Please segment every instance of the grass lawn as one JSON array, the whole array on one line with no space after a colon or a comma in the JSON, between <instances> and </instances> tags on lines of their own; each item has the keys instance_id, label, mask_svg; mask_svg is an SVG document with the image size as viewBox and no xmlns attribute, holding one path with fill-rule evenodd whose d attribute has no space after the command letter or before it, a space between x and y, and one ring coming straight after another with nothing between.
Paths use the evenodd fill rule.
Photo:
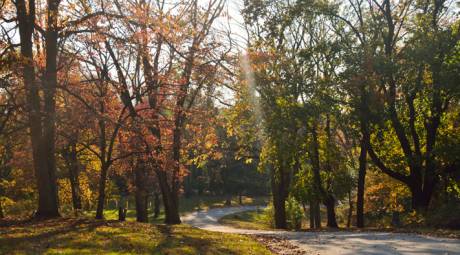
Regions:
<instances>
[{"instance_id":1,"label":"grass lawn","mask_svg":"<svg viewBox=\"0 0 460 255\"><path fill-rule=\"evenodd\" d=\"M231 226L237 228L251 229L262 230L268 230L272 229L264 217L263 210L259 210L255 211L249 211L238 213L232 214L225 216L219 220L220 223L226 225Z\"/></svg>"},{"instance_id":2,"label":"grass lawn","mask_svg":"<svg viewBox=\"0 0 460 255\"><path fill-rule=\"evenodd\" d=\"M195 196L189 198L181 197L179 204L179 210L182 215L195 211L200 210L204 210L212 208L226 207L225 202L226 198L222 196ZM267 205L269 198L267 197L255 197L255 198L243 196L242 205ZM118 208L106 208L104 211L104 218L107 220L118 220ZM156 224L163 223L164 219L164 213L162 210L158 218L154 219L153 216L153 209L149 207L149 222ZM133 209L134 203L130 203L129 207L127 211L126 220L129 221L136 221L136 212L134 207ZM84 215L90 218L94 218L96 211L90 211L88 212L84 212ZM237 197L233 197L231 206L239 206Z\"/></svg>"},{"instance_id":3,"label":"grass lawn","mask_svg":"<svg viewBox=\"0 0 460 255\"><path fill-rule=\"evenodd\" d=\"M196 229L186 225L171 226L147 224L132 222L124 222L72 218L36 222L20 223L5 227L0 227L0 254L207 254L211 255L218 254L271 254L264 246L245 236L212 232Z\"/></svg>"}]
</instances>

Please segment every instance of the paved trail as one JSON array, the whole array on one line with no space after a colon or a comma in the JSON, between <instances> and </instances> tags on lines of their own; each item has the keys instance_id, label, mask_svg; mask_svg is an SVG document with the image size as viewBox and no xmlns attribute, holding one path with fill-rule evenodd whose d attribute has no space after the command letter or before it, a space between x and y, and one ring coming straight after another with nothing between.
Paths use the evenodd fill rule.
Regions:
<instances>
[{"instance_id":1,"label":"paved trail","mask_svg":"<svg viewBox=\"0 0 460 255\"><path fill-rule=\"evenodd\" d=\"M429 254L441 254L443 255L460 254L460 240L454 239L429 237L414 234L394 233L372 232L350 232L346 231L328 232L299 232L272 230L274 231L239 229L222 225L218 223L219 219L226 215L244 211L256 210L257 206L244 206L242 207L232 207L213 209L206 211L196 212L189 214L182 218L183 222L199 228L214 231L230 233L265 235L274 236L284 238L301 249L307 254L328 254L332 255L341 254L347 255L364 254L412 254L416 255Z\"/></svg>"}]
</instances>

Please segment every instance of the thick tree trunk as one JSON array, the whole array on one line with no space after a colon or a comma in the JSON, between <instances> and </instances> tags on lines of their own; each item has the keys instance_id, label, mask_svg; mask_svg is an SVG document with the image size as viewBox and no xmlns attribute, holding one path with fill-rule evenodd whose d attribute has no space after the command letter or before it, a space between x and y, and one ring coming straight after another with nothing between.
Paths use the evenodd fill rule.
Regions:
<instances>
[{"instance_id":1,"label":"thick tree trunk","mask_svg":"<svg viewBox=\"0 0 460 255\"><path fill-rule=\"evenodd\" d=\"M181 220L179 215L178 198L178 194L174 192L170 194L169 199L170 202L168 208L165 207L165 223L170 225L179 224L181 223Z\"/></svg>"},{"instance_id":2,"label":"thick tree trunk","mask_svg":"<svg viewBox=\"0 0 460 255\"><path fill-rule=\"evenodd\" d=\"M48 0L47 19L47 28L45 36L46 56L46 64L43 88L44 102L43 132L42 145L43 154L46 167L43 180L44 184L41 188L47 197L39 207L36 216L39 217L54 217L59 216L58 209L58 195L56 179L55 144L55 109L56 101L55 97L57 84L57 76L58 28L58 11L59 1L53 0Z\"/></svg>"},{"instance_id":3,"label":"thick tree trunk","mask_svg":"<svg viewBox=\"0 0 460 255\"><path fill-rule=\"evenodd\" d=\"M35 1L30 0L27 7L25 0L18 0L16 4L21 50L21 54L24 59L23 62L22 72L24 83L26 90L28 120L31 139L34 171L38 190L38 208L35 216L38 218L46 218L59 217L57 191L57 186L55 177L54 146L54 118L52 104L54 97L52 86L55 84L56 62L57 38L53 36L52 29L57 17L48 21L46 40L47 50L49 46L51 51L46 57L47 63L45 77L49 76L52 80L44 86L49 89L44 94L48 101L48 105L45 101L45 119L53 123L46 123L46 136L43 130L39 89L35 79L32 37L34 31L35 15ZM48 4L48 17L54 8L57 15L57 5L53 1L52 4Z\"/></svg>"},{"instance_id":4,"label":"thick tree trunk","mask_svg":"<svg viewBox=\"0 0 460 255\"><path fill-rule=\"evenodd\" d=\"M163 203L165 214L165 221L163 221L167 224L180 224L181 222L179 214L177 200L178 202L178 197L174 199L174 195L172 191L171 193L170 187L168 184L167 175L164 171L160 169L156 169L155 173L156 172L161 192L162 193Z\"/></svg>"},{"instance_id":5,"label":"thick tree trunk","mask_svg":"<svg viewBox=\"0 0 460 255\"><path fill-rule=\"evenodd\" d=\"M335 199L332 195L328 195L325 200L325 204L327 211L327 227L334 228L338 228L338 225L336 220L335 207Z\"/></svg>"},{"instance_id":6,"label":"thick tree trunk","mask_svg":"<svg viewBox=\"0 0 460 255\"><path fill-rule=\"evenodd\" d=\"M143 161L139 160L135 167L135 182L136 186L135 195L136 213L136 217L138 222L148 222L148 216L147 195L146 184L145 182L147 177L145 171L145 165Z\"/></svg>"},{"instance_id":7,"label":"thick tree trunk","mask_svg":"<svg viewBox=\"0 0 460 255\"><path fill-rule=\"evenodd\" d=\"M155 192L154 195L154 209L153 207L154 214L153 216L155 219L159 217L160 211L160 196L158 192Z\"/></svg>"},{"instance_id":8,"label":"thick tree trunk","mask_svg":"<svg viewBox=\"0 0 460 255\"><path fill-rule=\"evenodd\" d=\"M275 228L280 229L286 229L287 227L286 212L285 203L287 196L286 188L287 189L282 170L277 171L280 173L277 173L273 166L271 169L271 182L273 197L274 214Z\"/></svg>"},{"instance_id":9,"label":"thick tree trunk","mask_svg":"<svg viewBox=\"0 0 460 255\"><path fill-rule=\"evenodd\" d=\"M275 228L280 229L287 229L286 213L285 206L285 200L286 199L281 196L277 195L275 196L274 194L273 203L275 211L274 213L275 221Z\"/></svg>"},{"instance_id":10,"label":"thick tree trunk","mask_svg":"<svg viewBox=\"0 0 460 255\"><path fill-rule=\"evenodd\" d=\"M411 203L412 209L413 209L419 212L425 212L428 208L430 203L432 192L429 192L429 193L424 190L429 189L430 189L430 187L426 187L422 190L418 185L414 185L409 187L412 195L411 199Z\"/></svg>"},{"instance_id":11,"label":"thick tree trunk","mask_svg":"<svg viewBox=\"0 0 460 255\"><path fill-rule=\"evenodd\" d=\"M106 186L107 179L108 167L106 164L102 164L99 182L99 192L97 205L96 214L96 219L103 219L104 203L106 196L105 190Z\"/></svg>"}]
</instances>

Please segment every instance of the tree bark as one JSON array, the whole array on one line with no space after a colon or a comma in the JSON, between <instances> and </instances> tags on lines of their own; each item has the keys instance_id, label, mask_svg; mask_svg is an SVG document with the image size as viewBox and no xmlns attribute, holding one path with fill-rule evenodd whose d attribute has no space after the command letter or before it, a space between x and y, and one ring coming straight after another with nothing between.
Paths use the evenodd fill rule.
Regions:
<instances>
[{"instance_id":1,"label":"tree bark","mask_svg":"<svg viewBox=\"0 0 460 255\"><path fill-rule=\"evenodd\" d=\"M142 160L138 160L138 161L135 167L135 183L136 187L135 194L136 214L136 218L138 222L148 222L148 216L147 195L146 184L145 182L147 177L146 174L145 164Z\"/></svg>"},{"instance_id":2,"label":"tree bark","mask_svg":"<svg viewBox=\"0 0 460 255\"><path fill-rule=\"evenodd\" d=\"M369 136L368 131L362 130L363 133L360 147L359 166L358 180L357 203L357 223L356 223L358 228L364 228L364 198L365 180L367 164L367 145L369 142Z\"/></svg>"},{"instance_id":3,"label":"tree bark","mask_svg":"<svg viewBox=\"0 0 460 255\"><path fill-rule=\"evenodd\" d=\"M314 211L316 229L317 228L321 227L320 207L319 200L327 195L323 188L320 173L319 145L318 141L317 130L317 123L315 122L312 127L312 148L310 154L312 166L313 174L313 189L316 197L317 197L314 201Z\"/></svg>"},{"instance_id":4,"label":"tree bark","mask_svg":"<svg viewBox=\"0 0 460 255\"><path fill-rule=\"evenodd\" d=\"M81 195L79 179L79 171L80 173L79 166L78 157L76 147L76 143L72 142L65 150L63 153L63 157L66 163L68 169L69 175L69 179L71 186L71 190L73 206L74 210L78 210L82 209Z\"/></svg>"},{"instance_id":5,"label":"tree bark","mask_svg":"<svg viewBox=\"0 0 460 255\"><path fill-rule=\"evenodd\" d=\"M178 202L178 197L174 199L174 193L170 189L167 178L167 173L161 169L156 169L155 172L156 172L163 200L163 204L165 213L165 224L180 224L181 222L179 214L177 200Z\"/></svg>"},{"instance_id":6,"label":"tree bark","mask_svg":"<svg viewBox=\"0 0 460 255\"><path fill-rule=\"evenodd\" d=\"M54 120L55 90L57 81L56 68L57 46L57 24L58 2L49 0L47 12L48 14L47 29L45 39L47 51L46 58L46 65L44 89L45 104L44 109L45 115L42 123L40 92L35 77L32 36L34 31L35 17L35 0L30 0L27 7L24 0L19 0L15 2L17 12L21 51L21 55L24 59L22 69L22 74L26 91L28 121L31 138L34 171L38 190L38 207L35 217L40 218L46 218L59 217L58 206L57 187L55 173L54 137L55 135Z\"/></svg>"},{"instance_id":7,"label":"tree bark","mask_svg":"<svg viewBox=\"0 0 460 255\"><path fill-rule=\"evenodd\" d=\"M352 217L353 211L353 204L351 190L348 193L349 207L347 221L347 228L350 228L351 226Z\"/></svg>"},{"instance_id":8,"label":"tree bark","mask_svg":"<svg viewBox=\"0 0 460 255\"><path fill-rule=\"evenodd\" d=\"M286 210L285 206L285 202L287 197L287 185L285 182L285 177L282 170L280 168L277 172L272 166L271 171L271 181L273 197L273 201L275 222L275 228L280 229L287 229Z\"/></svg>"},{"instance_id":9,"label":"tree bark","mask_svg":"<svg viewBox=\"0 0 460 255\"><path fill-rule=\"evenodd\" d=\"M125 206L125 196L124 194L120 194L120 200L118 204L118 217L119 221L124 221L126 220L126 216L127 210Z\"/></svg>"},{"instance_id":10,"label":"tree bark","mask_svg":"<svg viewBox=\"0 0 460 255\"><path fill-rule=\"evenodd\" d=\"M322 227L321 218L321 210L319 200L315 200L314 203L314 211L315 225L315 229L318 229Z\"/></svg>"},{"instance_id":11,"label":"tree bark","mask_svg":"<svg viewBox=\"0 0 460 255\"><path fill-rule=\"evenodd\" d=\"M0 219L3 219L4 217L4 213L2 203L1 196L0 199Z\"/></svg>"},{"instance_id":12,"label":"tree bark","mask_svg":"<svg viewBox=\"0 0 460 255\"><path fill-rule=\"evenodd\" d=\"M327 211L327 227L334 228L338 228L338 225L336 220L335 207L335 199L333 195L329 194L326 198L325 200L325 204Z\"/></svg>"},{"instance_id":13,"label":"tree bark","mask_svg":"<svg viewBox=\"0 0 460 255\"><path fill-rule=\"evenodd\" d=\"M99 189L98 191L99 193L96 212L96 219L103 219L104 203L106 196L105 190L107 178L108 168L110 167L105 164L102 164L99 182Z\"/></svg>"}]
</instances>

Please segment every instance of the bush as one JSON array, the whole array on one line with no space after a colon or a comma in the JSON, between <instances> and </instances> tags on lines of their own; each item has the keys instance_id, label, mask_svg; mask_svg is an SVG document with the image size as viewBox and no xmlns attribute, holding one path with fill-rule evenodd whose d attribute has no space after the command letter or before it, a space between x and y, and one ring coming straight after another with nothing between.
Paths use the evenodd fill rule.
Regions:
<instances>
[{"instance_id":1,"label":"bush","mask_svg":"<svg viewBox=\"0 0 460 255\"><path fill-rule=\"evenodd\" d=\"M274 209L273 204L271 201L264 210L262 218L270 227L274 228L275 224L274 215Z\"/></svg>"},{"instance_id":2,"label":"bush","mask_svg":"<svg viewBox=\"0 0 460 255\"><path fill-rule=\"evenodd\" d=\"M289 228L297 230L301 229L301 225L303 216L303 212L300 204L294 197L290 196L287 201L286 208L286 214Z\"/></svg>"},{"instance_id":3,"label":"bush","mask_svg":"<svg viewBox=\"0 0 460 255\"><path fill-rule=\"evenodd\" d=\"M428 212L426 216L426 225L431 227L442 228L456 229L460 229L460 203L446 203Z\"/></svg>"}]
</instances>

